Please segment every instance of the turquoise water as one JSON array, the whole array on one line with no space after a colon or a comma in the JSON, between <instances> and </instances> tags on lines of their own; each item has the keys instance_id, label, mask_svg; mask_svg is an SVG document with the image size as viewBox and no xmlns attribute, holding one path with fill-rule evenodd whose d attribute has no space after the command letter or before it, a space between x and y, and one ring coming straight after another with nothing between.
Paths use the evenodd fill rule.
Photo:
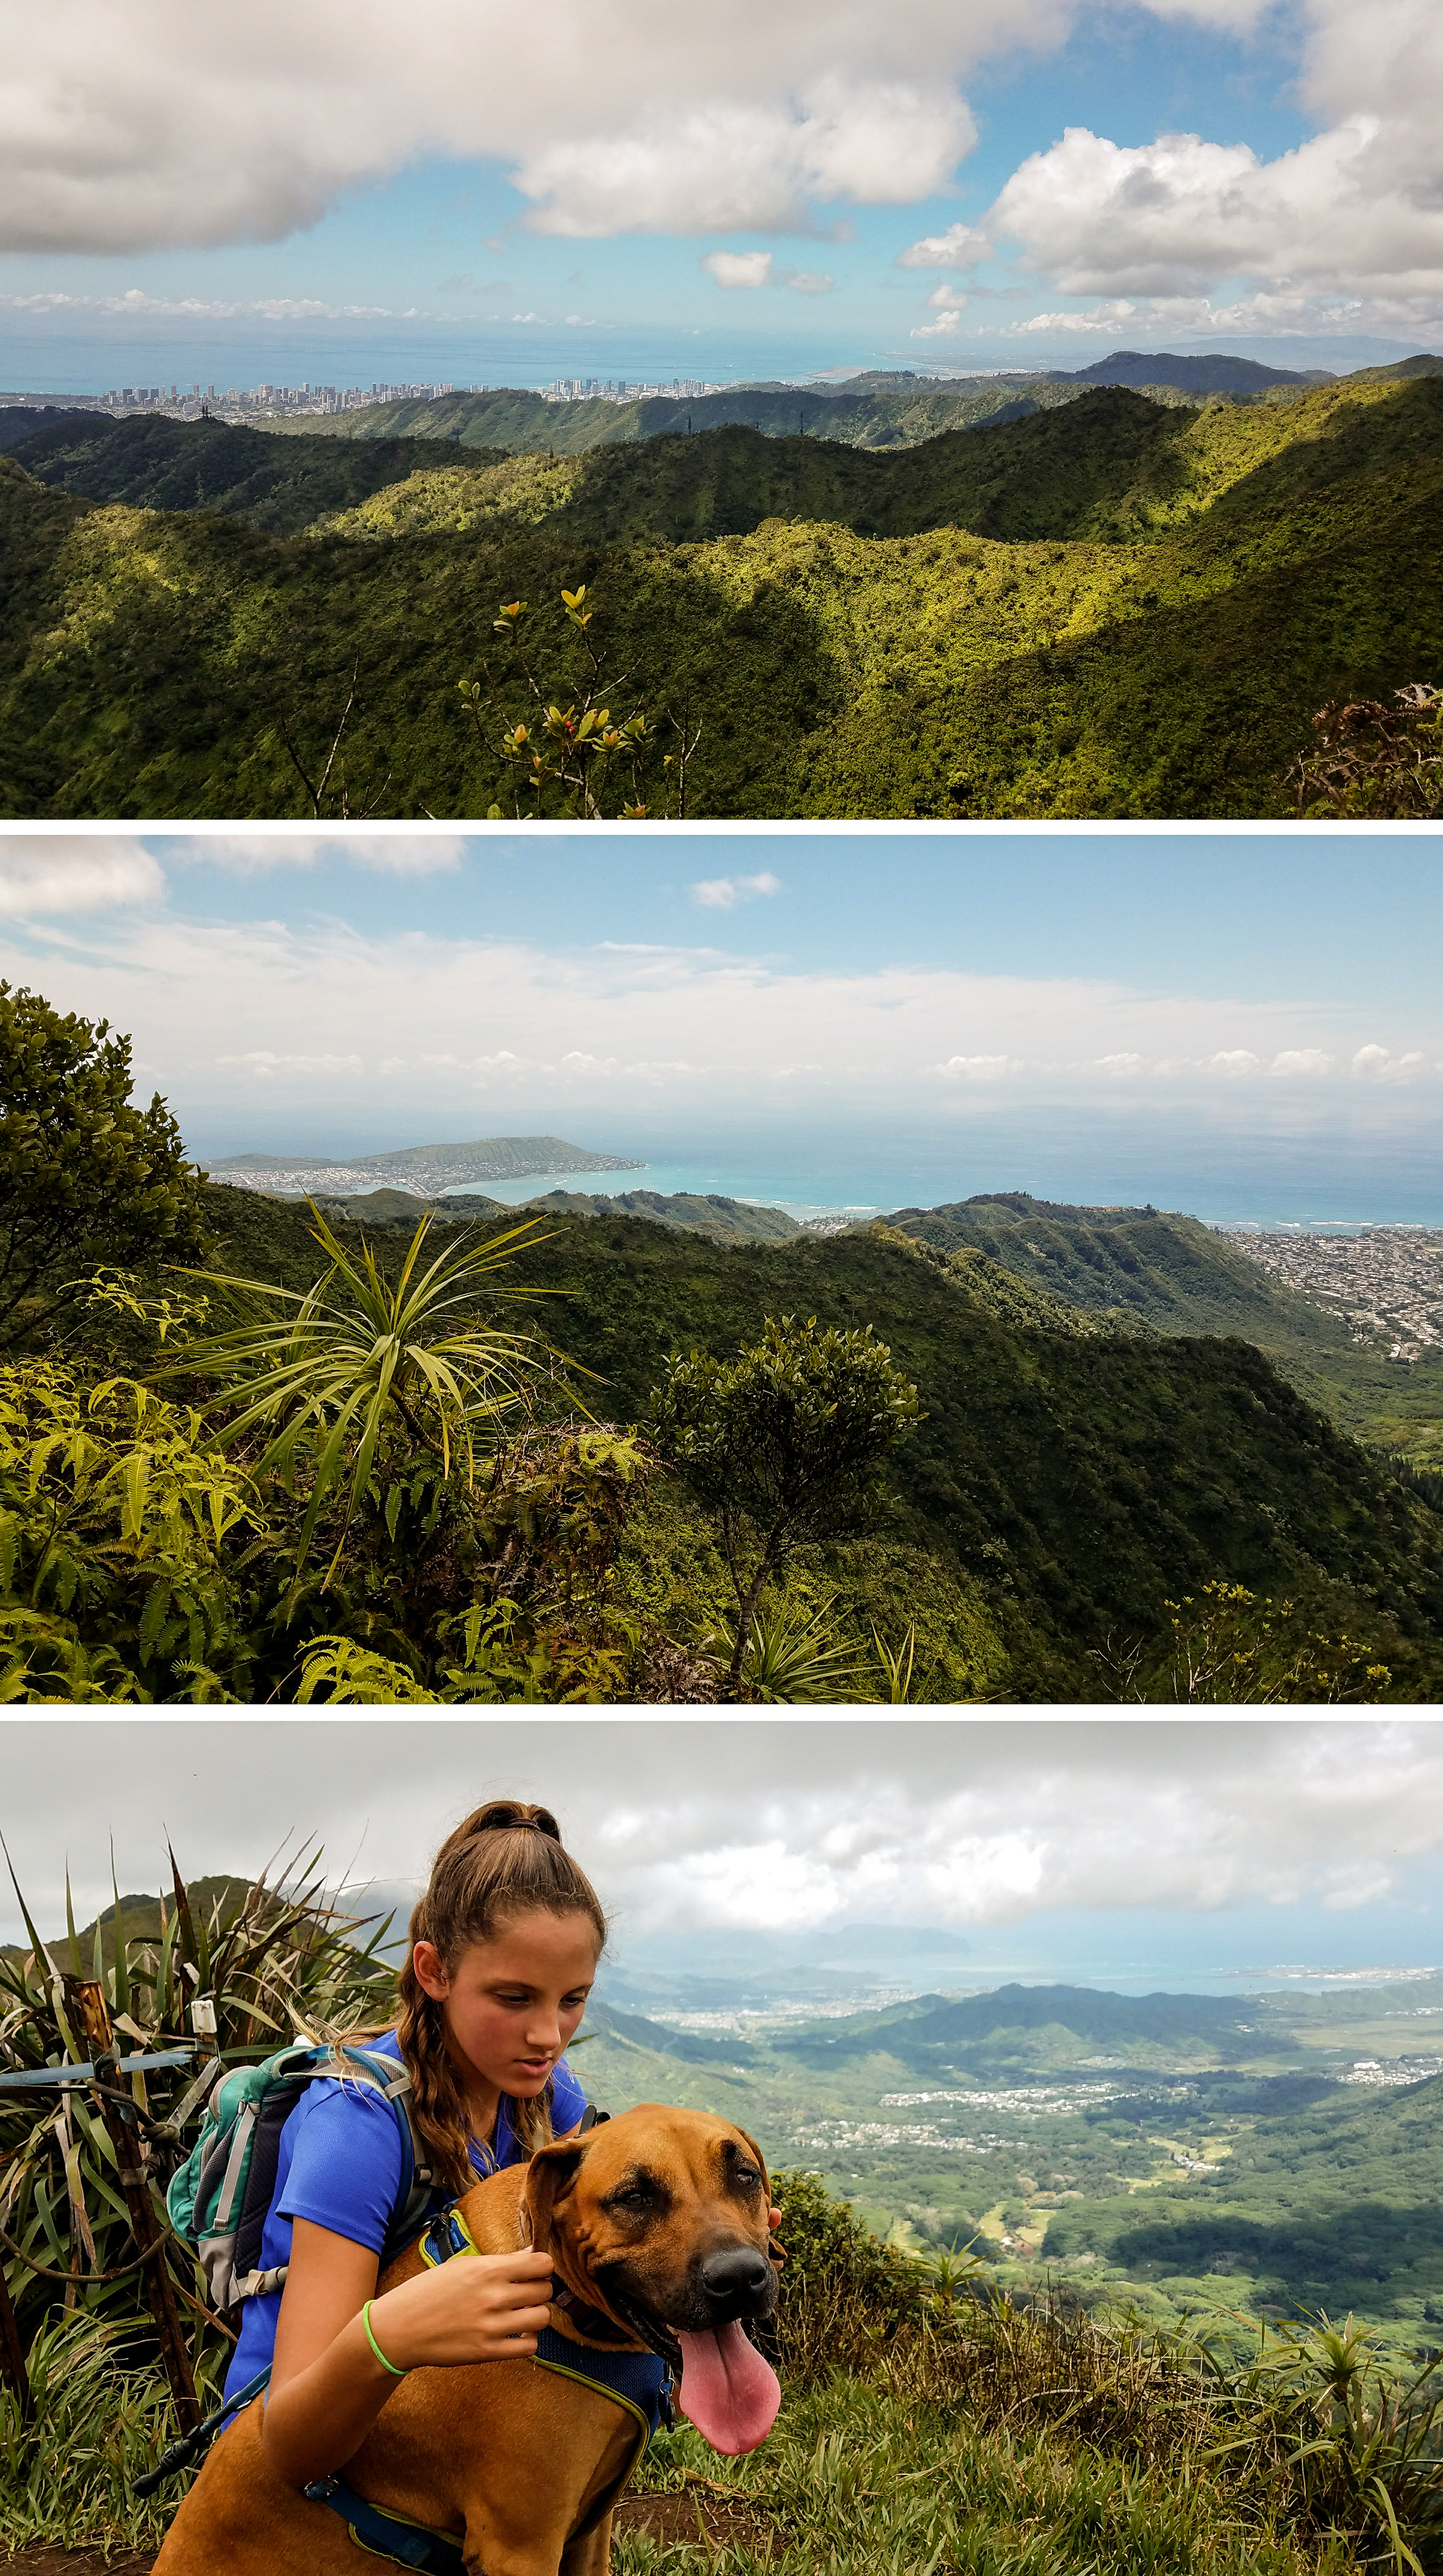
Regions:
<instances>
[{"instance_id":1,"label":"turquoise water","mask_svg":"<svg viewBox=\"0 0 1443 2576\"><path fill-rule=\"evenodd\" d=\"M907 1207L943 1205L991 1188L1032 1189L1036 1195L1084 1205L1146 1204L1194 1214L1210 1224L1339 1232L1376 1224L1443 1226L1443 1192L1354 1175L1334 1189L1280 1185L1276 1175L1249 1177L1139 1172L1021 1173L1004 1178L903 1156L896 1161L790 1159L718 1155L684 1160L648 1162L633 1170L547 1174L474 1185L474 1192L516 1207L556 1189L591 1196L613 1196L640 1189L666 1194L713 1194L782 1209L797 1219L848 1215L861 1219Z\"/></svg>"},{"instance_id":2,"label":"turquoise water","mask_svg":"<svg viewBox=\"0 0 1443 2576\"><path fill-rule=\"evenodd\" d=\"M635 1170L551 1174L474 1185L474 1192L516 1206L557 1189L593 1196L612 1196L640 1189L666 1194L721 1195L750 1203L780 1207L798 1219L846 1212L863 1219L904 1203L901 1199L851 1198L822 1182L798 1189L797 1178L721 1161L647 1164Z\"/></svg>"}]
</instances>

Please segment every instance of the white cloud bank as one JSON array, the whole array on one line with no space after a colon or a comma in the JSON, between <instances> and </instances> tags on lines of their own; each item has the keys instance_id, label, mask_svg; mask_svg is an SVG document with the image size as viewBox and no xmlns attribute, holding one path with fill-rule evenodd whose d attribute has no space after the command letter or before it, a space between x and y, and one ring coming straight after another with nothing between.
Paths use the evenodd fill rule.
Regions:
<instances>
[{"instance_id":1,"label":"white cloud bank","mask_svg":"<svg viewBox=\"0 0 1443 2576\"><path fill-rule=\"evenodd\" d=\"M787 10L736 0L724 11L680 11L651 0L618 0L601 43L584 0L562 0L528 32L526 79L498 80L515 28L500 0L417 0L400 47L390 0L254 0L246 10L195 9L178 0L75 0L62 12L0 0L0 249L112 252L276 239L314 223L341 194L426 154L495 156L509 165L537 230L571 236L815 229L837 205L905 206L945 191L976 135L962 85L979 65L1022 47L1041 53L1089 17L1089 0L1037 0L1021 15L1004 0L796 0ZM972 267L997 235L1020 246L1026 270L1062 294L1102 298L1091 314L1061 308L1002 331L1169 327L1230 334L1342 327L1425 334L1443 319L1443 208L1436 143L1443 92L1443 17L1433 0L1304 0L1293 25L1300 98L1316 129L1296 150L1262 162L1235 131L1123 141L1076 127L1013 173L982 231L960 221L909 246L902 266ZM1265 0L1136 0L1156 18L1202 21L1241 41L1263 20ZM766 253L720 253L718 282L826 292L820 272L757 273ZM103 303L116 312L160 309L134 288ZM303 317L324 308L281 298L254 310ZM945 309L930 335L955 332Z\"/></svg>"},{"instance_id":2,"label":"white cloud bank","mask_svg":"<svg viewBox=\"0 0 1443 2576\"><path fill-rule=\"evenodd\" d=\"M118 835L113 839L89 838L76 844L46 837L0 836L0 918L51 917L84 913L113 906L162 901L167 884L159 864L136 842Z\"/></svg>"},{"instance_id":3,"label":"white cloud bank","mask_svg":"<svg viewBox=\"0 0 1443 2576\"><path fill-rule=\"evenodd\" d=\"M351 1721L343 1730L300 1717L288 1718L280 1773L275 1731L219 1715L201 1723L6 1722L7 1835L21 1881L44 1923L63 1921L66 1848L82 1919L109 1899L107 1838L113 1830L121 1887L155 1885L164 1859L152 1785L164 1769L167 1823L183 1867L199 1872L259 1866L287 1827L320 1835L336 1865L360 1848L362 1869L391 1884L417 1879L449 1824L482 1796L514 1793L550 1803L626 1936L706 1925L781 1930L884 1919L972 1926L1016 1922L1045 1909L1211 1908L1320 1903L1341 1915L1398 1890L1420 1858L1443 1847L1443 1722L1409 1716L1285 1721L865 1721L825 1726L730 1717L726 1726L491 1719ZM0 1935L19 1930L13 1908L0 1899Z\"/></svg>"},{"instance_id":4,"label":"white cloud bank","mask_svg":"<svg viewBox=\"0 0 1443 2576\"><path fill-rule=\"evenodd\" d=\"M288 1114L308 1127L332 1113L347 1124L415 1122L417 1135L586 1119L620 1133L628 1116L715 1116L968 1118L1025 1103L1169 1111L1180 1103L1262 1124L1392 1123L1437 1115L1443 1072L1443 1029L1295 1001L1145 991L1098 979L970 973L944 964L880 958L873 968L812 971L732 945L556 947L465 932L442 938L397 926L365 936L332 916L203 923L184 917L185 855L173 869L169 904L119 900L154 890L151 876L111 884L112 846L60 838L35 844L64 894L92 867L91 896L112 905L90 931L75 902L46 924L33 883L0 948L0 972L44 990L55 1003L132 1031L146 1086L159 1085L190 1132L244 1125L248 1100L265 1101L268 1132ZM691 897L710 916L732 915L781 891L771 872L697 880ZM372 862L411 844L365 843Z\"/></svg>"},{"instance_id":5,"label":"white cloud bank","mask_svg":"<svg viewBox=\"0 0 1443 2576\"><path fill-rule=\"evenodd\" d=\"M798 0L780 13L762 0L734 0L726 10L676 10L652 0L619 0L602 39L585 0L563 0L527 28L524 78L497 74L516 54L515 16L498 0L416 0L400 43L390 0L255 0L245 9L195 9L181 0L75 0L61 13L3 0L0 31L7 71L0 102L0 248L133 252L155 247L276 239L313 223L340 194L427 153L498 156L511 165L539 230L570 235L811 227L811 208L847 201L907 205L946 185L975 132L957 82L970 64L1011 36L1006 0L913 0L881 19L863 0ZM1042 0L1042 23L1062 25L1061 0Z\"/></svg>"}]
</instances>

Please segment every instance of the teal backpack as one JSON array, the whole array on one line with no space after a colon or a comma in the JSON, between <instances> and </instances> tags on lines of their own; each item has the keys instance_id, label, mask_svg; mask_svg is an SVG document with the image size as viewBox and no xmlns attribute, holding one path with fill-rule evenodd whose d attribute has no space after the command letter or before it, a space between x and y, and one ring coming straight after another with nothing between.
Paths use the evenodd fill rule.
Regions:
<instances>
[{"instance_id":1,"label":"teal backpack","mask_svg":"<svg viewBox=\"0 0 1443 2576\"><path fill-rule=\"evenodd\" d=\"M402 2176L380 2261L383 2269L421 2230L432 2209L439 2182L411 2112L409 2072L398 2058L352 2045L330 2047L301 2040L258 2064L233 2069L217 2084L191 2155L173 2176L166 2194L167 2213L177 2236L195 2248L215 2308L224 2311L283 2287L288 2266L261 2269L262 2233L276 2187L281 2132L309 2083L328 2074L380 2092L395 2114L402 2152Z\"/></svg>"}]
</instances>

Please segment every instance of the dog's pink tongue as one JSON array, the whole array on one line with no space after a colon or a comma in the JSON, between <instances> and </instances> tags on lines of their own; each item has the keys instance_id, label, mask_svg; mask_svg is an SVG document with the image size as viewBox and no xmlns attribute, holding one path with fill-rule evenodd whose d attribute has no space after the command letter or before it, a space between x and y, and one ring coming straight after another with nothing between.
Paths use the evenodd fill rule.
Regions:
<instances>
[{"instance_id":1,"label":"dog's pink tongue","mask_svg":"<svg viewBox=\"0 0 1443 2576\"><path fill-rule=\"evenodd\" d=\"M684 2366L679 2399L682 2410L718 2454L737 2455L755 2449L769 2434L780 2405L781 2391L776 2375L737 2322L733 2321L714 2331L679 2334Z\"/></svg>"}]
</instances>

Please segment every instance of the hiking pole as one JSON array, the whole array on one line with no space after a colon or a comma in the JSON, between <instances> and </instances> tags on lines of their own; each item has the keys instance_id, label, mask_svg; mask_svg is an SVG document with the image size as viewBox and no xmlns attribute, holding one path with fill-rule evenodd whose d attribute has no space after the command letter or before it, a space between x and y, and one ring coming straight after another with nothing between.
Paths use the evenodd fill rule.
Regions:
<instances>
[{"instance_id":1,"label":"hiking pole","mask_svg":"<svg viewBox=\"0 0 1443 2576\"><path fill-rule=\"evenodd\" d=\"M133 2112L128 2116L108 2088L96 2087L95 2098L116 2155L117 2177L124 2196L138 2253L144 2258L143 2273L162 2358L180 2422L187 2432L199 2426L201 2417L189 2355L148 2182L140 2157L139 2131ZM68 1980L93 2057L96 2075L115 2069L115 2044L105 1992L97 1981Z\"/></svg>"},{"instance_id":2,"label":"hiking pole","mask_svg":"<svg viewBox=\"0 0 1443 2576\"><path fill-rule=\"evenodd\" d=\"M15 2391L22 2423L33 2418L34 2403L17 2323L4 2267L0 2263L0 2378Z\"/></svg>"}]
</instances>

